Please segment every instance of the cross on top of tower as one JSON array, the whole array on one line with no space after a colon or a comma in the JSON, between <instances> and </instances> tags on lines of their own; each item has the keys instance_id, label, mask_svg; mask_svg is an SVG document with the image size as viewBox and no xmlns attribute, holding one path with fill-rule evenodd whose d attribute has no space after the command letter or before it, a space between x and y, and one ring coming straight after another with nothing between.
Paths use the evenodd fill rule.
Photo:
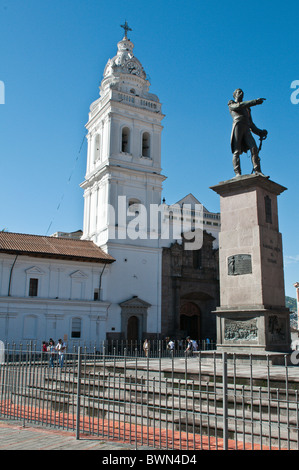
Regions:
<instances>
[{"instance_id":1,"label":"cross on top of tower","mask_svg":"<svg viewBox=\"0 0 299 470\"><path fill-rule=\"evenodd\" d=\"M125 32L125 36L124 36L127 40L127 33L128 31L132 31L132 30L128 25L127 21L126 20L124 25L120 25L124 30Z\"/></svg>"}]
</instances>

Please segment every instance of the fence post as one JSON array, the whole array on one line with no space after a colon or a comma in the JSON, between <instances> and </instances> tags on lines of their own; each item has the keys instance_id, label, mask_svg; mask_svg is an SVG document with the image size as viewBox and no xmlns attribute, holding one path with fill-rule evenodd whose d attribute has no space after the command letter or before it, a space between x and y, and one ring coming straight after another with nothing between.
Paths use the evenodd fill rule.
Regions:
<instances>
[{"instance_id":1,"label":"fence post","mask_svg":"<svg viewBox=\"0 0 299 470\"><path fill-rule=\"evenodd\" d=\"M223 367L223 450L228 450L228 410L227 389L227 353L223 351L222 355Z\"/></svg>"},{"instance_id":2,"label":"fence post","mask_svg":"<svg viewBox=\"0 0 299 470\"><path fill-rule=\"evenodd\" d=\"M81 348L79 345L78 350L78 359L77 378L77 396L76 405L77 403L76 410L76 440L79 440L80 436L80 396L81 376Z\"/></svg>"},{"instance_id":3,"label":"fence post","mask_svg":"<svg viewBox=\"0 0 299 470\"><path fill-rule=\"evenodd\" d=\"M0 365L5 363L5 346L4 342L0 340Z\"/></svg>"}]
</instances>

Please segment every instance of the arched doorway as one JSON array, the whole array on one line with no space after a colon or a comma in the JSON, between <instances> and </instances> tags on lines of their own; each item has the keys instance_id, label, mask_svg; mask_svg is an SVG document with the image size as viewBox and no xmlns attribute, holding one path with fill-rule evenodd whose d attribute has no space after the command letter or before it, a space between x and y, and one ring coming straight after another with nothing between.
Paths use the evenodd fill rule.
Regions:
<instances>
[{"instance_id":1,"label":"arched doorway","mask_svg":"<svg viewBox=\"0 0 299 470\"><path fill-rule=\"evenodd\" d=\"M190 336L194 339L200 339L200 309L195 303L191 302L186 302L181 306L180 311L180 329L186 336Z\"/></svg>"},{"instance_id":2,"label":"arched doorway","mask_svg":"<svg viewBox=\"0 0 299 470\"><path fill-rule=\"evenodd\" d=\"M138 340L139 321L137 317L136 316L133 316L129 317L127 325L127 337L128 341L134 341Z\"/></svg>"},{"instance_id":3,"label":"arched doorway","mask_svg":"<svg viewBox=\"0 0 299 470\"><path fill-rule=\"evenodd\" d=\"M147 327L147 322L148 310L151 306L150 304L136 296L135 296L130 299L119 304L121 308L121 330L123 334L124 339L131 341L140 340L146 335Z\"/></svg>"}]
</instances>

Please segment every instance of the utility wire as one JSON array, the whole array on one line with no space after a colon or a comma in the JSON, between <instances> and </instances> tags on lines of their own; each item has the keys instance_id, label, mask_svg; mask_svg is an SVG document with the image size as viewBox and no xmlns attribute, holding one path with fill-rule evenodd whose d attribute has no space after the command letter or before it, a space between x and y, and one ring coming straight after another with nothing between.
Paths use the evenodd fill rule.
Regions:
<instances>
[{"instance_id":1,"label":"utility wire","mask_svg":"<svg viewBox=\"0 0 299 470\"><path fill-rule=\"evenodd\" d=\"M83 138L81 144L72 169L69 177L67 181L67 184L68 186L71 180L81 152L86 138L85 134ZM59 210L62 204L65 194L65 192L64 192L61 197L57 207L56 210L56 215ZM55 217L56 216L54 216L51 221L46 232L45 236L47 236L52 225L54 221Z\"/></svg>"}]
</instances>

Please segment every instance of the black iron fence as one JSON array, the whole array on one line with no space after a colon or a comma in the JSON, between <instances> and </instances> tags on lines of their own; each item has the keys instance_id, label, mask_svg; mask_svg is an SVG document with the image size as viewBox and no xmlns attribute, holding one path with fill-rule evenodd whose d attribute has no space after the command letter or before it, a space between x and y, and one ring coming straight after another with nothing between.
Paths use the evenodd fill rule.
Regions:
<instances>
[{"instance_id":1,"label":"black iron fence","mask_svg":"<svg viewBox=\"0 0 299 470\"><path fill-rule=\"evenodd\" d=\"M53 358L49 353L42 354L30 347L6 349L0 364L0 417L18 420L24 424L31 423L72 431L77 439L86 434L110 440L124 441L135 445L137 449L142 446L161 449L199 450L208 449L298 449L299 436L298 417L298 399L299 367L288 365L287 356L283 365L275 365L271 355L258 360L253 356L242 356L242 360L235 355L213 351L197 351L191 356L168 356L160 349L157 355L131 354L124 347L123 354L96 350L85 353L83 348L60 355L56 352Z\"/></svg>"},{"instance_id":2,"label":"black iron fence","mask_svg":"<svg viewBox=\"0 0 299 470\"><path fill-rule=\"evenodd\" d=\"M67 353L76 353L79 347L85 355L103 354L108 355L117 355L121 356L125 355L137 356L141 357L145 355L144 344L144 340L105 340L98 342L88 342L76 340L70 340L65 343L67 348ZM153 339L148 341L148 353L149 357L167 357L172 356L177 357L181 357L185 356L186 350L188 344L187 340L173 340L173 350L168 346L169 339L159 340L161 339ZM20 352L20 354L25 354L29 352L35 355L42 354L42 342L31 341L24 343L5 343L5 350ZM193 340L193 345L192 350L197 351L210 351L215 350L216 344L214 340L206 339L204 340Z\"/></svg>"}]
</instances>

